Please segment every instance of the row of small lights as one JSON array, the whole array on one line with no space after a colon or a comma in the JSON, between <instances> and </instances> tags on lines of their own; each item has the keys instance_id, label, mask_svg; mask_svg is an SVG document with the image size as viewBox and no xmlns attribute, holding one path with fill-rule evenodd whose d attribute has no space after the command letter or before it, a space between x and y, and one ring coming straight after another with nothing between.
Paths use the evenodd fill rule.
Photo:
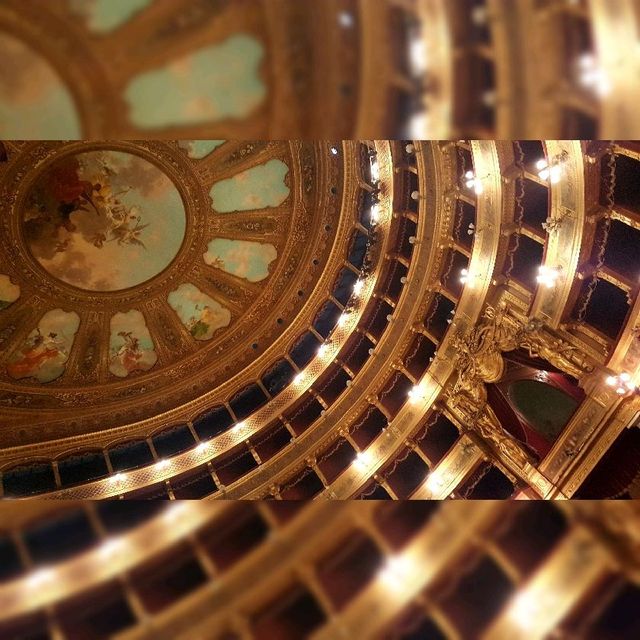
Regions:
<instances>
[{"instance_id":1,"label":"row of small lights","mask_svg":"<svg viewBox=\"0 0 640 640\"><path fill-rule=\"evenodd\" d=\"M193 450L198 456L205 457L210 453L211 441L202 441ZM366 278L361 277L354 283L352 300L356 299L361 295L366 283ZM370 158L372 181L377 184L379 180L379 166L376 158L374 154ZM161 473L166 472L171 466L171 460L161 459L152 465L156 472ZM126 479L126 473L119 472L109 477L109 481L114 487L123 484ZM240 421L230 429L231 433L237 437L246 429L247 425L246 421ZM318 348L317 355L318 359L324 359L327 355L331 345L328 340ZM374 226L380 222L380 211L377 203L371 209L371 221ZM350 315L346 310L340 316L336 326L342 328L347 324ZM301 371L293 378L292 383L297 386L302 385L306 379L305 373ZM331 146L329 150L332 155L336 156L340 153L337 147Z\"/></svg>"},{"instance_id":2,"label":"row of small lights","mask_svg":"<svg viewBox=\"0 0 640 640\"><path fill-rule=\"evenodd\" d=\"M546 160L541 160L536 163L540 180L548 180L554 184L558 182L561 176L560 163L552 165L553 171ZM636 386L630 382L631 378L629 374L625 373L620 376L612 376L607 379L607 385L616 387L616 391L620 396L636 390ZM561 267L552 268L542 265L539 269L537 281L544 286L550 288L555 285L560 275ZM465 176L467 188L474 188L475 193L482 193L482 184L472 172L467 172ZM417 384L409 391L409 398L412 403L417 403L425 399L424 392ZM359 470L364 470L370 464L366 451L357 453L354 463ZM371 161L371 177L373 182L377 183L379 179L379 170L377 161L373 155ZM194 450L199 455L205 455L209 449L210 442L201 442ZM155 463L155 469L159 472L165 471L171 464L169 460L164 459ZM353 292L356 297L360 294L365 284L364 279L358 279L354 285ZM330 345L326 342L319 347L317 354L317 358L325 358ZM379 222L379 210L377 204L371 208L371 220L373 224ZM241 421L232 428L232 433L239 435L246 427L246 421ZM460 280L464 285L469 283L471 275L467 269L462 269ZM305 372L299 372L293 379L294 385L302 385L305 380ZM123 483L125 476L122 472L110 477L111 482L115 484ZM349 313L343 312L338 321L338 327L344 326L348 320ZM330 152L334 155L338 155L339 151L336 147L331 147Z\"/></svg>"},{"instance_id":3,"label":"row of small lights","mask_svg":"<svg viewBox=\"0 0 640 640\"><path fill-rule=\"evenodd\" d=\"M406 556L399 555L389 557L380 570L379 577L382 583L395 590L402 587L414 568ZM127 551L127 541L124 536L119 538L109 539L103 542L97 553L99 558L104 561L111 561L117 556L124 556ZM25 580L24 584L29 590L33 590L45 587L55 582L57 571L55 567L36 569ZM171 520L176 516L173 512L178 510L179 505L175 505L166 510L171 512Z\"/></svg>"},{"instance_id":4,"label":"row of small lights","mask_svg":"<svg viewBox=\"0 0 640 640\"><path fill-rule=\"evenodd\" d=\"M603 98L609 95L612 89L609 78L600 66L595 55L589 51L578 56L575 62L575 76L580 85ZM427 48L427 39L422 28L410 29L408 47L408 60L410 72L413 78L421 80L429 70L429 62ZM412 138L424 138L430 129L429 115L427 109L423 108L414 112L410 117L407 135ZM486 27L489 21L490 15L486 6L476 5L470 10L470 18L473 25L477 27ZM355 24L355 17L347 11L341 11L338 16L338 24L345 29L351 29ZM482 103L487 107L492 108L496 106L497 98L495 90L490 89L483 92L482 97ZM579 4L579 0L566 0L567 4L575 6Z\"/></svg>"},{"instance_id":5,"label":"row of small lights","mask_svg":"<svg viewBox=\"0 0 640 640\"><path fill-rule=\"evenodd\" d=\"M124 557L128 550L129 542L126 536L118 536L120 537L109 538L103 541L95 552L89 552L94 554L103 561L113 561L117 556ZM25 578L21 579L27 589L32 590L43 587L53 583L58 572L57 568L55 567L44 567L32 570ZM173 523L184 516L190 508L190 502L177 502L165 508L161 518L168 523Z\"/></svg>"},{"instance_id":6,"label":"row of small lights","mask_svg":"<svg viewBox=\"0 0 640 640\"><path fill-rule=\"evenodd\" d=\"M536 162L535 166L538 172L538 176L541 180L556 184L560 181L562 174L562 162L555 159L550 162L546 158ZM637 386L633 383L631 374L624 372L616 376L609 376L606 380L607 385L616 389L616 393L621 396L637 392ZM543 286L550 288L554 287L560 277L562 271L562 267L549 267L541 264L538 271L537 282ZM471 171L464 174L465 185L480 195L483 191L482 183ZM354 462L355 468L359 471L364 471L369 467L371 460L367 451L357 452ZM409 392L409 401L413 404L417 404L426 400L425 392L420 385L415 385ZM430 474L426 481L427 488L433 493L440 491L444 483L436 474ZM463 284L468 284L472 276L468 269L462 269L460 279ZM415 199L419 199L419 192L414 192L411 196ZM472 227L471 234L476 229ZM394 573L390 567L389 572ZM413 149L407 151L412 153Z\"/></svg>"},{"instance_id":7,"label":"row of small lights","mask_svg":"<svg viewBox=\"0 0 640 640\"><path fill-rule=\"evenodd\" d=\"M526 631L535 625L547 611L553 608L554 602L553 595L537 593L535 589L516 591L507 605L507 613L509 620L519 628ZM420 569L420 563L411 558L409 552L388 557L378 573L378 578L391 592L398 593L402 591Z\"/></svg>"},{"instance_id":8,"label":"row of small lights","mask_svg":"<svg viewBox=\"0 0 640 640\"><path fill-rule=\"evenodd\" d=\"M428 68L428 64L426 46L426 40L423 36L422 32L413 30L410 34L408 48L409 65L412 75L416 78L421 78L426 72ZM428 121L426 111L420 111L415 113L411 116L408 128L409 131L408 136L416 139L425 137L425 132L428 131ZM348 11L340 11L338 14L338 23L340 27L346 30L351 29L355 26L356 20L353 14Z\"/></svg>"},{"instance_id":9,"label":"row of small lights","mask_svg":"<svg viewBox=\"0 0 640 640\"><path fill-rule=\"evenodd\" d=\"M562 162L555 159L550 163L545 158L536 162L535 166L538 171L538 176L541 180L556 184L562 179ZM637 392L638 388L632 379L632 375L626 372L616 375L609 375L605 381L607 386L615 389L616 393L620 396L630 395ZM543 286L550 288L554 287L560 277L562 270L561 266L553 267L541 265L538 271L537 282ZM481 181L477 179L473 171L469 171L464 174L465 187L474 190L476 194L481 194L483 190ZM425 483L431 493L438 493L444 486L444 480L434 473L430 473ZM415 404L426 401L426 394L419 383L413 386L408 395L410 403ZM362 451L356 454L354 465L360 471L366 471L371 461L367 451ZM461 283L465 284L469 283L471 275L468 269L462 269L460 277ZM396 575L392 564L384 571L391 576ZM411 197L419 198L419 192L414 192ZM475 232L475 226L471 225L470 233Z\"/></svg>"},{"instance_id":10,"label":"row of small lights","mask_svg":"<svg viewBox=\"0 0 640 640\"><path fill-rule=\"evenodd\" d=\"M535 164L538 176L541 181L553 184L557 184L561 181L563 160L559 158L555 158L550 161L546 159L540 159ZM550 288L555 286L561 274L562 269L560 266L556 267L552 267L541 265L538 270L537 282L545 287ZM473 190L476 195L481 195L484 191L484 187L481 179L476 176L474 171L470 170L463 175L463 182L466 188ZM467 268L461 270L459 279L462 284L469 285L472 279L472 276ZM468 235L474 235L476 231L475 225L471 224L468 230Z\"/></svg>"},{"instance_id":11,"label":"row of small lights","mask_svg":"<svg viewBox=\"0 0 640 640\"><path fill-rule=\"evenodd\" d=\"M198 455L203 457L209 453L211 445L210 441L202 441L194 448L194 452ZM167 459L162 459L153 464L153 468L159 473L164 472L171 467L171 460ZM240 421L233 426L230 430L233 435L238 436L247 428L247 421ZM124 473L120 472L113 475L109 478L110 483L116 486L123 483L127 477ZM331 345L328 341L319 346L317 353L317 358L324 359L327 355ZM353 288L354 296L358 296L362 291L365 285L365 280L361 278L355 282ZM301 371L293 378L293 385L300 386L305 382L306 378L305 372ZM337 324L338 327L343 327L348 321L350 313L344 311L339 318Z\"/></svg>"},{"instance_id":12,"label":"row of small lights","mask_svg":"<svg viewBox=\"0 0 640 640\"><path fill-rule=\"evenodd\" d=\"M371 462L371 458L367 450L357 452L353 463L356 469L361 472L366 470L369 466ZM408 393L409 400L412 404L416 404L427 399L420 385L415 385ZM383 572L390 578L396 574L397 565L394 569L394 562L396 565L398 561L391 561ZM406 145L405 151L409 154L416 153L416 149L413 143ZM417 202L420 198L420 191L412 191L411 198ZM410 238L411 244L416 244L416 237ZM427 484L432 483L431 475L427 480Z\"/></svg>"},{"instance_id":13,"label":"row of small lights","mask_svg":"<svg viewBox=\"0 0 640 640\"><path fill-rule=\"evenodd\" d=\"M410 552L388 556L378 573L378 580L393 593L401 593L416 576L420 569L420 563L415 560ZM545 607L554 605L552 601L546 602L540 607L540 595L528 590L518 591L511 599L507 611L510 620L522 629L527 629L538 620L544 613Z\"/></svg>"},{"instance_id":14,"label":"row of small lights","mask_svg":"<svg viewBox=\"0 0 640 640\"><path fill-rule=\"evenodd\" d=\"M371 461L370 454L366 451L361 451L356 454L353 464L358 471L365 471L368 467ZM379 178L377 163L373 157L372 160L372 178L374 182L377 182ZM411 154L416 153L417 149L413 143L408 143L405 148L406 153ZM410 196L414 201L418 201L420 198L420 191L413 191ZM394 573L393 567L393 563L387 568L390 575ZM373 209L371 219L375 225L378 216L373 214ZM409 240L411 244L416 244L417 240L413 235ZM403 285L406 281L406 278L402 278ZM387 316L387 320L391 321L391 316ZM355 286L359 286L357 282Z\"/></svg>"},{"instance_id":15,"label":"row of small lights","mask_svg":"<svg viewBox=\"0 0 640 640\"><path fill-rule=\"evenodd\" d=\"M555 184L559 183L562 177L562 161L555 159L550 162L545 159L540 159L535 165L540 179ZM632 375L626 371L618 375L607 376L606 385L615 388L617 395L623 396L637 392L637 386L632 380ZM562 273L562 268L560 265L553 267L541 265L538 270L538 274L536 279L538 283L547 288L553 288L557 283ZM468 275L467 270L463 270L461 281L466 282Z\"/></svg>"},{"instance_id":16,"label":"row of small lights","mask_svg":"<svg viewBox=\"0 0 640 640\"><path fill-rule=\"evenodd\" d=\"M409 551L388 556L378 571L377 580L392 593L400 593L416 575L420 565L413 560ZM117 556L124 557L127 552L128 543L126 537L122 536L118 538L108 539L103 542L97 552L97 556L102 562L111 561ZM55 567L36 569L25 579L24 584L29 591L45 588L54 583L58 572ZM522 615L530 608L528 592L520 592L513 598L511 610L512 617L517 623L530 622L530 616ZM168 507L162 517L172 522L187 509L187 504L181 503Z\"/></svg>"},{"instance_id":17,"label":"row of small lights","mask_svg":"<svg viewBox=\"0 0 640 640\"><path fill-rule=\"evenodd\" d=\"M554 184L558 184L562 178L563 160L559 157L551 160L543 159L538 160L535 165L540 180ZM620 374L607 377L606 384L615 389L618 395L622 396L637 392L637 386L632 380L632 376L627 371ZM536 279L539 284L547 288L555 287L562 274L562 265L554 266L540 265ZM464 176L464 182L466 187L474 190L476 194L481 194L483 190L482 184L475 176L474 171L467 171ZM469 283L471 276L468 269L462 269L460 276L460 281L463 285ZM474 233L475 227L471 224L469 233Z\"/></svg>"},{"instance_id":18,"label":"row of small lights","mask_svg":"<svg viewBox=\"0 0 640 640\"><path fill-rule=\"evenodd\" d=\"M370 154L370 173L372 182L376 185L379 183L379 166L375 154ZM354 462L354 466L361 471L366 469L369 462L369 458L366 451L357 452ZM371 207L370 220L374 226L380 222L380 210L377 202ZM359 296L365 284L364 279L359 279L354 285L354 295ZM326 346L322 345L319 349L318 356L322 357L326 350ZM407 153L414 153L415 149L413 145L407 145L406 149ZM339 321L339 325L345 323L347 319L346 314L343 313ZM386 320L391 320L389 315ZM371 355L372 350L368 351ZM346 384L350 385L350 381Z\"/></svg>"},{"instance_id":19,"label":"row of small lights","mask_svg":"<svg viewBox=\"0 0 640 640\"><path fill-rule=\"evenodd\" d=\"M535 164L540 179L556 185L560 180L562 175L562 162L554 161L550 164L545 158ZM636 392L637 388L630 373L624 372L619 375L608 376L605 384L616 389L616 393L621 396ZM537 282L543 286L550 288L555 286L562 272L562 267L549 267L541 264L538 271ZM483 194L482 182L476 177L473 171L467 171L464 176L464 182L466 187L474 190L476 194ZM409 399L412 404L417 404L426 400L425 392L420 385L416 385L408 392ZM467 268L460 271L460 282L468 285L472 276ZM357 465L362 469L367 466L367 456L361 452L356 459ZM441 487L442 482L435 479L431 482L431 491ZM475 226L470 225L470 234L474 234ZM430 484L431 474L426 482Z\"/></svg>"}]
</instances>

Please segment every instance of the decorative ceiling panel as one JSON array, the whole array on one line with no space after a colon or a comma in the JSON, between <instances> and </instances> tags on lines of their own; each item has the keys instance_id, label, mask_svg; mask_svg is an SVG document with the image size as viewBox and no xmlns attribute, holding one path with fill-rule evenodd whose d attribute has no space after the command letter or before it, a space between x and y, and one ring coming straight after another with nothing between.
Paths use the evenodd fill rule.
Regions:
<instances>
[{"instance_id":1,"label":"decorative ceiling panel","mask_svg":"<svg viewBox=\"0 0 640 640\"><path fill-rule=\"evenodd\" d=\"M342 203L343 159L327 152L325 145L300 142L223 142L213 145L198 141L134 142L37 142L7 142L8 160L0 165L1 236L0 246L0 413L3 417L2 441L6 446L105 429L142 420L190 402L233 378L285 332L310 294L332 250Z\"/></svg>"}]
</instances>

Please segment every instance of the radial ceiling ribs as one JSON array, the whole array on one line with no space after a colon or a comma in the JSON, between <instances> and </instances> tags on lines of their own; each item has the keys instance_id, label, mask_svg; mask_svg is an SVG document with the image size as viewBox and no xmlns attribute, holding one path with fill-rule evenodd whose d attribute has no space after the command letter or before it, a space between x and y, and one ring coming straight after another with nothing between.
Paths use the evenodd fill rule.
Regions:
<instances>
[{"instance_id":1,"label":"radial ceiling ribs","mask_svg":"<svg viewBox=\"0 0 640 640\"><path fill-rule=\"evenodd\" d=\"M179 386L191 387L193 404L175 403L164 393L166 404L163 420L187 421L216 402L205 395L220 384L224 395L232 395L258 376L257 370L274 361L268 351L286 352L317 311L335 276L343 268L356 219L356 201L361 181L357 145L346 142L344 161L355 165L338 169L344 158L332 155L327 146L316 159L312 146L294 151L295 160L285 180L290 194L282 205L248 210L240 213L212 214L207 190L234 175L249 176L245 171L258 170L250 190L271 188L267 182L281 179L263 172L278 155L289 163L286 143L228 143L213 152L214 157L192 161L181 157L186 153L176 146L158 143L151 153L164 146L170 158L180 164L176 183L184 186L187 208L187 235L192 242L188 257L182 252L170 268L176 277L167 279L167 272L152 280L144 296L170 294L179 284L193 279L223 306L233 308L230 326L218 325L214 341L193 339L167 301L161 308L164 316L153 318L152 335L156 348L167 340L167 357L178 363L183 358L200 358L196 370L205 365L211 369L198 380L181 376L182 368L165 380L176 392ZM80 295L77 289L62 286L56 277L54 288L41 286L39 307L31 310L35 318L49 300L53 309L57 301L71 301L80 312L99 314L91 323L83 321L71 356L78 352L82 366L67 368L57 385L32 387L33 398L21 405L32 417L22 416L25 425L50 421L52 439L89 436L88 442L106 444L115 436L108 429L138 422L130 418L146 418L140 400L128 403L121 390L131 388L132 378L128 376L121 382L109 369L109 323L115 308L125 311L142 299L136 293L102 292ZM22 295L6 310L4 344L8 357L21 340L8 333L13 319L21 318L33 287L17 270L10 276L22 286ZM94 370L100 371L100 389L92 396L86 424L81 424L83 397L66 398L57 387L65 380L69 389L90 393ZM203 255L215 256L230 247L241 251L257 274L242 271L242 263L225 265L206 264ZM128 406L97 417L97 403L110 397ZM8 446L12 437L42 443L42 432L4 433ZM265 272L262 253L258 249L265 245L279 254ZM147 432L149 425L144 419L124 432L128 437ZM43 272L27 258L36 287ZM217 359L203 361L204 353L217 345ZM15 159L14 168L30 159L24 150ZM72 402L73 421L59 413ZM149 370L151 374L172 363L168 359ZM100 325L95 346L90 339L95 325ZM348 195L344 206L341 199L344 178ZM158 406L149 406L148 418L158 414ZM122 145L134 153L139 149L133 142ZM7 398L3 404L10 411L15 404ZM247 364L255 365L257 373L249 374ZM211 250L211 239L224 245ZM229 338L228 348L221 345L219 339ZM72 382L75 376L81 376L82 386ZM171 414L181 405L185 414ZM238 380L229 387L231 378L238 373ZM179 334L179 348L175 347L175 334ZM29 333L35 322L22 328ZM76 433L64 431L76 425ZM227 333L238 328L236 337ZM41 394L51 388L49 398ZM272 304L280 298L280 308Z\"/></svg>"},{"instance_id":2,"label":"radial ceiling ribs","mask_svg":"<svg viewBox=\"0 0 640 640\"><path fill-rule=\"evenodd\" d=\"M56 566L57 579L55 588L40 589L36 595L32 593L27 601L16 595L29 590L31 575L0 587L0 600L3 604L0 620L4 620L36 610L49 608L55 603L78 595L97 587L101 583L105 583L147 561L192 534L214 518L222 518L225 511L229 512L231 505L222 503L215 509L203 503L190 502L172 505L171 509L145 524L137 527L117 540L102 540L104 545ZM90 514L92 507L85 507ZM126 546L126 554L121 551Z\"/></svg>"},{"instance_id":3,"label":"radial ceiling ribs","mask_svg":"<svg viewBox=\"0 0 640 640\"><path fill-rule=\"evenodd\" d=\"M274 316L272 320L276 333L283 333L278 339L263 341L258 334L254 333L245 340L256 340L252 344L244 341L243 353L250 356L257 348L262 358L251 357L257 372L262 371L271 363L275 362L290 350L302 331L311 324L314 316L331 291L337 275L346 271L352 273L353 281L362 269L362 265L357 268L345 259L347 248L355 236L366 239L367 230L360 221L364 214L359 211L358 201L362 199L364 193L372 193L370 169L367 169L367 176L363 175L362 161L368 164L372 161L368 154L362 151L367 147L356 143L345 142L342 151L337 147L326 148L323 153L328 157L336 159L331 162L346 163L343 172L326 171L318 166L318 185L312 183L315 159L307 153L304 160L304 180L297 170L287 180L292 192L300 199L318 197L323 204L310 204L299 207L296 215L311 216L304 224L298 223L298 231L286 239L299 252L304 251L307 256L302 259L294 257L299 265L304 264L305 273L298 277L290 266L285 274L285 278L279 286L287 285L288 295L297 301L282 308L270 308L269 313ZM193 450L183 457L185 464L179 464L180 457L172 459L172 464L161 473L170 477L180 470L189 470L194 463L200 464L209 459L211 452L219 455L238 444L248 441L249 436L263 428L270 418L285 409L291 401L296 400L308 383L301 384L295 380L288 390L289 401L286 397L288 393L282 393L261 412L253 416L248 416L242 427L227 432L211 450L204 451L193 442ZM152 419L128 426L126 424L110 429L101 429L92 434L88 433L81 434L80 438L85 442L84 448L89 449L103 442L102 446L141 434L148 435L149 426L153 430L161 424L164 430L169 422L190 419L195 419L203 409L208 409L218 401L206 397L206 393L197 396L193 401L182 406L179 410L185 412L182 416L174 414L175 408ZM391 160L388 150L388 143L380 143L377 148L371 147L380 175L375 178L380 181L383 201L379 206L380 215L376 235L380 246L373 251L378 254L384 250L386 234L385 230L391 213L390 199L393 193L391 182ZM213 153L218 155L218 164L206 159L197 163L202 180L211 179L206 177L210 172L207 166L214 167L214 175L221 175L219 165L230 157L234 163L236 157L243 157L243 164L235 169L235 173L248 167L265 167L264 161L270 156L255 157L254 145L246 145L235 148L233 144L228 143ZM251 375L234 353L229 353L229 361L241 376L231 385L230 369L222 364L220 356L210 364L218 375L222 374L221 398L235 395L246 383L246 376L249 375L255 380L256 375ZM360 279L363 289L360 303L354 298L355 304L350 308L346 324L337 329L332 338L333 344L328 346L329 352L325 355L329 356L331 351L340 349L340 345L349 337L352 323L356 322L370 293L371 283L375 282L375 273L369 279ZM76 435L72 438L53 440L47 445L51 452L58 451L63 457L78 449L79 439ZM27 449L31 449L31 454L42 455L43 445L38 441L41 436L36 436L36 442L32 445L5 449L5 461L22 458ZM213 217L210 223L215 230L214 234L231 233L230 238L247 237L244 233L239 237L235 231L231 232L233 225L225 225L226 220L231 214L225 214L221 225L221 217ZM319 259L318 246L301 241L300 234L304 230L315 235L324 251L331 250L328 265ZM249 212L235 224L239 232L245 229L263 229L255 213ZM106 481L107 491L121 493L123 488L120 483L126 484L126 474L119 474L119 482ZM158 479L160 470L151 465L148 469L139 471L145 475L144 486L153 478ZM91 350L98 362L102 362L107 355L101 343ZM209 390L215 382L212 378L203 372L201 378ZM266 329L271 323L264 324L264 317L254 312L252 316L254 321L260 322ZM68 419L57 416L57 424L63 428L72 424ZM121 413L109 411L110 419L122 420L127 412ZM323 203L336 201L336 206L344 212L339 214ZM344 181L346 200L342 204L338 198ZM315 366L319 373L324 367L324 358L319 358ZM77 408L74 408L74 424L80 426L77 422ZM43 420L46 414L38 410L39 421ZM290 360L288 367L298 369L296 363ZM184 381L193 385L196 379L192 377ZM200 215L189 209L188 217ZM117 298L109 302L109 307L118 302ZM133 298L129 297L124 304L131 304ZM154 332L155 343L159 342L158 335ZM196 252L195 256L199 261L202 254ZM364 252L357 260L364 261ZM307 261L312 263L310 269L306 268ZM334 238L334 244L327 242L329 238ZM301 298L305 301L303 306L299 307ZM43 386L37 391L41 392L48 388ZM13 407L13 401L4 403ZM184 272L180 272L180 279L185 276ZM374 259L373 253L366 259ZM197 346L202 350L205 343ZM106 400L103 387L102 398ZM268 397L264 400L270 399L271 395L266 391ZM232 407L227 403L227 407L230 412ZM224 149L230 145L226 155ZM313 274L320 270L315 279ZM202 267L198 266L197 271L201 272ZM112 316L107 313L105 320ZM196 346L196 342L191 341L192 346ZM76 346L76 350L85 348ZM180 354L174 351L174 357ZM12 434L6 433L8 439ZM136 400L136 408L140 404ZM264 420L260 417L263 413Z\"/></svg>"},{"instance_id":4,"label":"radial ceiling ribs","mask_svg":"<svg viewBox=\"0 0 640 640\"><path fill-rule=\"evenodd\" d=\"M392 139L537 139L640 138L640 121L636 112L640 88L628 79L638 77L639 9L635 0L473 0L325 0L319 3L312 0L144 0L116 6L106 0L88 3L5 0L0 8L0 53L7 62L0 77L0 135L5 138L90 139L229 138Z\"/></svg>"}]
</instances>

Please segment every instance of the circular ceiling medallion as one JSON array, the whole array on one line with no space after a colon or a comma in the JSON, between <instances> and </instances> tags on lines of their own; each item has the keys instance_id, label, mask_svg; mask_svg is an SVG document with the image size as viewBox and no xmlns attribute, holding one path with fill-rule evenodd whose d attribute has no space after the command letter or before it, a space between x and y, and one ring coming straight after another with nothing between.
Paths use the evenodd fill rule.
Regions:
<instances>
[{"instance_id":1,"label":"circular ceiling medallion","mask_svg":"<svg viewBox=\"0 0 640 640\"><path fill-rule=\"evenodd\" d=\"M134 154L112 150L95 150L61 157L46 167L34 182L27 196L23 213L22 228L26 243L33 257L48 273L66 283L81 289L99 292L117 291L137 286L155 277L167 268L177 255L185 238L186 224L185 208L179 192L173 182L154 164Z\"/></svg>"},{"instance_id":2,"label":"circular ceiling medallion","mask_svg":"<svg viewBox=\"0 0 640 640\"><path fill-rule=\"evenodd\" d=\"M255 379L256 373L272 365L274 345L299 338L317 313L311 296L322 296L343 265L350 236L339 229L352 227L348 216L342 216L342 196L345 189L345 158L330 153L327 143L200 140L162 141L110 141L78 142L6 142L7 158L0 166L0 220L0 412L17 410L11 435L15 443L42 439L45 431L54 437L143 423L170 410L210 401L210 394L229 397ZM356 176L355 156L348 155L349 175ZM355 177L347 190L355 200Z\"/></svg>"}]
</instances>

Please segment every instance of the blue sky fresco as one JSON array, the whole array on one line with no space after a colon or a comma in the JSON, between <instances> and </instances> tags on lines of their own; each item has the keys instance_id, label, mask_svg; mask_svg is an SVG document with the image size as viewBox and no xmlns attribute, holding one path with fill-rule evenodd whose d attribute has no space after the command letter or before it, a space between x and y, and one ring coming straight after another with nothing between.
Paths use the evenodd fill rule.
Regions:
<instances>
[{"instance_id":1,"label":"blue sky fresco","mask_svg":"<svg viewBox=\"0 0 640 640\"><path fill-rule=\"evenodd\" d=\"M194 285L190 283L184 283L176 290L170 293L167 300L182 322L196 340L210 340L216 330L229 326L231 320L231 313L219 303L201 291Z\"/></svg>"},{"instance_id":2,"label":"blue sky fresco","mask_svg":"<svg viewBox=\"0 0 640 640\"><path fill-rule=\"evenodd\" d=\"M101 34L110 32L124 24L143 9L151 5L154 0L71 0L71 10L78 15L86 19L88 28L93 32Z\"/></svg>"},{"instance_id":3,"label":"blue sky fresco","mask_svg":"<svg viewBox=\"0 0 640 640\"><path fill-rule=\"evenodd\" d=\"M264 48L259 41L249 35L237 34L219 44L206 47L174 61L163 67L144 72L134 78L125 90L125 98L130 107L130 122L141 129L163 128L216 122L229 118L238 119L247 117L265 101L267 90L260 76L260 67L264 54Z\"/></svg>"},{"instance_id":4,"label":"blue sky fresco","mask_svg":"<svg viewBox=\"0 0 640 640\"><path fill-rule=\"evenodd\" d=\"M181 196L172 181L155 165L133 154L101 149L57 160L41 174L31 191L23 222L25 235L33 255L48 272L67 283L83 289L98 291L113 291L128 288L144 282L163 271L173 260L181 247L186 227L186 216ZM75 208L67 217L60 215L60 205Z\"/></svg>"},{"instance_id":5,"label":"blue sky fresco","mask_svg":"<svg viewBox=\"0 0 640 640\"><path fill-rule=\"evenodd\" d=\"M284 181L289 169L283 161L274 159L264 164L250 168L230 178L215 183L210 191L213 209L220 213L227 213L237 211L248 211L280 206L284 203L291 191Z\"/></svg>"},{"instance_id":6,"label":"blue sky fresco","mask_svg":"<svg viewBox=\"0 0 640 640\"><path fill-rule=\"evenodd\" d=\"M225 140L182 140L177 144L186 151L188 156L193 159L202 159L208 156L216 149L226 142Z\"/></svg>"},{"instance_id":7,"label":"blue sky fresco","mask_svg":"<svg viewBox=\"0 0 640 640\"><path fill-rule=\"evenodd\" d=\"M203 256L206 263L241 278L247 279L251 282L258 282L265 279L269 274L269 266L277 257L277 250L273 245L254 242L218 238L211 241L208 246L208 252Z\"/></svg>"}]
</instances>

